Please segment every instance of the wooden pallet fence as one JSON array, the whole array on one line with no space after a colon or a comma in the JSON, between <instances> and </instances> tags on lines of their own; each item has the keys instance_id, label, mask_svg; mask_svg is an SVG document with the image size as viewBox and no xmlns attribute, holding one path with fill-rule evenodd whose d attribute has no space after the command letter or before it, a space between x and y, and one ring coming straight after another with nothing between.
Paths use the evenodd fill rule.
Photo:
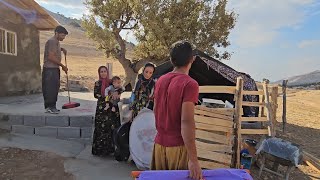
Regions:
<instances>
[{"instance_id":1,"label":"wooden pallet fence","mask_svg":"<svg viewBox=\"0 0 320 180\"><path fill-rule=\"evenodd\" d=\"M196 133L196 142L198 157L202 168L210 169L221 168L226 168L232 166L232 159L234 152L234 118L233 120L234 113L234 109L230 108L209 108L202 106L196 106L195 111Z\"/></svg>"}]
</instances>

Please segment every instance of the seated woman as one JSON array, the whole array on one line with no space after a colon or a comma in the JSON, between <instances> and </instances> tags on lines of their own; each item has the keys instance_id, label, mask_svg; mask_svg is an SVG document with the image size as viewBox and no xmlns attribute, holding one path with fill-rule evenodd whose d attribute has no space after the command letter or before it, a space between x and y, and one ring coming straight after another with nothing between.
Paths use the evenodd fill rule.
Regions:
<instances>
[{"instance_id":1,"label":"seated woman","mask_svg":"<svg viewBox=\"0 0 320 180\"><path fill-rule=\"evenodd\" d=\"M147 63L144 67L142 75L138 80L136 84L132 96L133 94L133 101L131 104L131 108L129 108L133 111L132 118L133 120L143 108L147 108L153 110L153 105L154 105L153 101L153 97L155 82L155 80L152 76L155 70L155 66L151 63Z\"/></svg>"}]
</instances>

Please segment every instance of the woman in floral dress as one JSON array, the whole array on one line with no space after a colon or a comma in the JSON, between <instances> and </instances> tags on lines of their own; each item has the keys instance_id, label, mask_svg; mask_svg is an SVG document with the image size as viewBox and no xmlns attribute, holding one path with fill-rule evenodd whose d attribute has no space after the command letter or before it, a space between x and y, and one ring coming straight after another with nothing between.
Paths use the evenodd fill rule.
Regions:
<instances>
[{"instance_id":1,"label":"woman in floral dress","mask_svg":"<svg viewBox=\"0 0 320 180\"><path fill-rule=\"evenodd\" d=\"M106 105L105 96L105 89L110 85L111 81L109 78L108 71L107 67L102 66L98 68L99 76L99 80L95 82L94 91L94 96L97 100L97 105L95 117L95 127L93 136L92 153L93 155L102 156L106 156L114 152L114 148L113 141L112 137L114 129L120 126L119 112L113 112L109 109L105 110Z\"/></svg>"},{"instance_id":2,"label":"woman in floral dress","mask_svg":"<svg viewBox=\"0 0 320 180\"><path fill-rule=\"evenodd\" d=\"M152 77L153 74L155 70L155 66L151 63L147 63L144 67L143 72L143 76L141 76L138 80L135 86L135 88L133 92L134 99L131 105L131 110L133 111L132 118L133 120L143 108L147 108L153 110L153 104L154 106L153 97L153 93L155 84L155 80Z\"/></svg>"}]
</instances>

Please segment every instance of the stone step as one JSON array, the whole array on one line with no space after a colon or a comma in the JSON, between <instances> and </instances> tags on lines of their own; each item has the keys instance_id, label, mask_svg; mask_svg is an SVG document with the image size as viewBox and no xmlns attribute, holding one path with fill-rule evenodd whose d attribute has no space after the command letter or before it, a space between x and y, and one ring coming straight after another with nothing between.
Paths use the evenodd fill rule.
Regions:
<instances>
[{"instance_id":1,"label":"stone step","mask_svg":"<svg viewBox=\"0 0 320 180\"><path fill-rule=\"evenodd\" d=\"M6 127L6 129L10 130L14 133L41 136L70 140L77 139L80 141L89 142L92 137L94 117L89 115L81 116L72 116L50 115L45 116L27 115L5 115L1 114L1 127Z\"/></svg>"},{"instance_id":2,"label":"stone step","mask_svg":"<svg viewBox=\"0 0 320 180\"><path fill-rule=\"evenodd\" d=\"M86 139L90 139L92 138L93 128L91 127L82 127L84 128L76 127L63 127L49 126L37 127L21 125L12 125L10 130L14 133L24 134L42 136L55 138L64 139L68 139L72 138L77 139L81 138Z\"/></svg>"},{"instance_id":3,"label":"stone step","mask_svg":"<svg viewBox=\"0 0 320 180\"><path fill-rule=\"evenodd\" d=\"M7 117L7 121L8 121L10 125L22 125L36 127L52 126L59 127L81 127L79 128L86 127L92 127L93 125L94 117L92 116L61 116L57 115L47 116L41 116L21 115L8 115Z\"/></svg>"}]
</instances>

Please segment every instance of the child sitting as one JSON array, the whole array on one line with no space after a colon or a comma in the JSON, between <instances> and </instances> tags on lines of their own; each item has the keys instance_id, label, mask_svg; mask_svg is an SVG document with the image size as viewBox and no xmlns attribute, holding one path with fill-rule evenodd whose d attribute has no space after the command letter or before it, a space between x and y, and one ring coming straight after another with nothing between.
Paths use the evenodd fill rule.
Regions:
<instances>
[{"instance_id":1,"label":"child sitting","mask_svg":"<svg viewBox=\"0 0 320 180\"><path fill-rule=\"evenodd\" d=\"M118 103L120 100L120 96L119 96L123 91L124 93L124 89L121 84L123 84L122 83L121 79L117 76L114 76L112 79L112 85L111 85L105 89L105 93L106 97L105 102L106 100L106 106L105 110L108 110L111 106L111 111L114 112L116 112L116 108L118 107ZM118 97L113 97L114 93L116 93Z\"/></svg>"}]
</instances>

